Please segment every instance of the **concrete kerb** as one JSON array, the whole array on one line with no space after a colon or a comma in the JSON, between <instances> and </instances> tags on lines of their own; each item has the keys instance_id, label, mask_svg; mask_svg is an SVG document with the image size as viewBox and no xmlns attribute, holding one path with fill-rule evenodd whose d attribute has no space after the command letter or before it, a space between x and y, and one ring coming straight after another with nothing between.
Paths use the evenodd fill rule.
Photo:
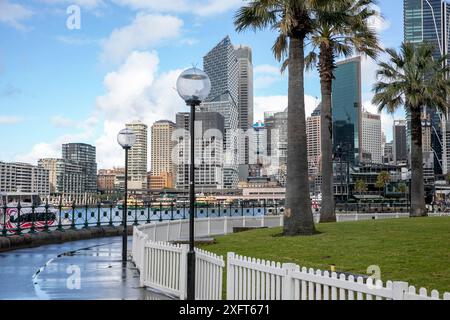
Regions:
<instances>
[{"instance_id":1,"label":"concrete kerb","mask_svg":"<svg viewBox=\"0 0 450 320\"><path fill-rule=\"evenodd\" d=\"M96 238L121 236L123 231L122 227L92 227L92 228L73 230L70 229L62 231L42 232L31 234L16 235L5 237L0 237L0 252L10 251L23 248L29 248L49 244L55 244L73 241L83 240ZM127 231L128 235L132 235L133 231L133 226L128 226Z\"/></svg>"}]
</instances>

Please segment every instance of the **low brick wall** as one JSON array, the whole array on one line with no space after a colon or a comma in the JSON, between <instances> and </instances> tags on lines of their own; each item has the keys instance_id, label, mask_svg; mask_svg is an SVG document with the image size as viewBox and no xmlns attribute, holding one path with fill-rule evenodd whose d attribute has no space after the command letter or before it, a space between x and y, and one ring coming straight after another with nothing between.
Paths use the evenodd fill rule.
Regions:
<instances>
[{"instance_id":1,"label":"low brick wall","mask_svg":"<svg viewBox=\"0 0 450 320\"><path fill-rule=\"evenodd\" d=\"M97 238L121 236L123 229L119 227L94 227L86 229L72 230L45 232L41 232L33 234L26 234L18 236L17 235L6 237L0 237L0 252L9 251L24 248L38 247L42 245L63 243L66 242L83 240ZM133 231L133 226L128 226L128 235L132 235Z\"/></svg>"}]
</instances>

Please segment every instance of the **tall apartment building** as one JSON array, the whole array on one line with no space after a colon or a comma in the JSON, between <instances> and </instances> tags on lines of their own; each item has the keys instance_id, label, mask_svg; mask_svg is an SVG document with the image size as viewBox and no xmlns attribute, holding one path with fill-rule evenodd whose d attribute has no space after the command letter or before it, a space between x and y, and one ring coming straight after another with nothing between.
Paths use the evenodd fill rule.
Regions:
<instances>
[{"instance_id":1,"label":"tall apartment building","mask_svg":"<svg viewBox=\"0 0 450 320\"><path fill-rule=\"evenodd\" d=\"M239 152L239 137L238 133L239 123L239 64L235 49L231 42L230 38L227 36L209 52L204 56L203 60L204 70L208 75L211 81L211 90L210 94L201 105L201 112L219 112L224 118L224 146L223 151L225 156L224 161L224 171L223 175L224 179L223 184L224 188L233 189L237 187L239 179L238 172Z\"/></svg>"},{"instance_id":2,"label":"tall apartment building","mask_svg":"<svg viewBox=\"0 0 450 320\"><path fill-rule=\"evenodd\" d=\"M240 136L242 137L240 142L241 148L239 148L239 164L249 164L249 147L253 123L253 75L252 52L251 47L239 45L235 49L235 51L238 62L238 125L239 129L246 131L250 130L250 134Z\"/></svg>"},{"instance_id":3,"label":"tall apartment building","mask_svg":"<svg viewBox=\"0 0 450 320\"><path fill-rule=\"evenodd\" d=\"M321 116L320 112L321 106L320 104L314 111L311 116L307 118L306 122L307 134L307 143L308 161L309 175L314 176L318 175L321 169L320 160L321 162Z\"/></svg>"},{"instance_id":4,"label":"tall apartment building","mask_svg":"<svg viewBox=\"0 0 450 320\"><path fill-rule=\"evenodd\" d=\"M383 163L383 144L381 124L381 116L376 114L372 114L368 112L363 112L362 115L362 152L370 156L370 163L381 164Z\"/></svg>"},{"instance_id":5,"label":"tall apartment building","mask_svg":"<svg viewBox=\"0 0 450 320\"><path fill-rule=\"evenodd\" d=\"M49 172L48 170L41 166L36 166L25 163L10 163L0 162L0 192L14 192L37 193L43 198L50 195Z\"/></svg>"},{"instance_id":6,"label":"tall apartment building","mask_svg":"<svg viewBox=\"0 0 450 320\"><path fill-rule=\"evenodd\" d=\"M219 112L196 112L195 131L195 143L194 147L195 155L195 182L197 190L212 189L224 189L224 163L223 154L224 118ZM189 189L190 167L190 126L189 128L190 117L190 113L178 113L176 119L177 129L184 129L182 130L177 130L176 142L177 160L176 187L180 189Z\"/></svg>"},{"instance_id":7,"label":"tall apartment building","mask_svg":"<svg viewBox=\"0 0 450 320\"><path fill-rule=\"evenodd\" d=\"M85 181L84 192L93 193L97 193L97 174L96 151L96 147L88 144L80 143L69 143L62 145L62 157L63 159L73 163L77 163L81 168L82 171L85 176Z\"/></svg>"},{"instance_id":8,"label":"tall apartment building","mask_svg":"<svg viewBox=\"0 0 450 320\"><path fill-rule=\"evenodd\" d=\"M60 195L66 199L70 198L72 199L86 193L93 193L86 189L87 182L86 174L83 166L76 162L64 159L47 158L39 160L39 166L43 167L49 171L50 193L53 195Z\"/></svg>"},{"instance_id":9,"label":"tall apartment building","mask_svg":"<svg viewBox=\"0 0 450 320\"><path fill-rule=\"evenodd\" d=\"M449 39L450 33L449 27L450 19L450 9L448 1L444 0L404 0L404 39L406 42L417 43L427 42L433 44L435 48L434 56L436 59L450 52L450 43ZM427 106L426 112L430 120L431 138L431 145L433 156L433 165L435 174L447 173L450 168L450 118L443 115L431 106ZM410 118L407 112L407 119L408 123L407 130L407 135L408 151L410 150L411 138Z\"/></svg>"},{"instance_id":10,"label":"tall apartment building","mask_svg":"<svg viewBox=\"0 0 450 320\"><path fill-rule=\"evenodd\" d=\"M333 81L332 111L333 131L333 146L335 150L339 145L349 151L343 156L353 164L358 164L362 156L361 147L362 134L361 125L362 98L361 87L361 56L338 62L335 71L335 81Z\"/></svg>"},{"instance_id":11,"label":"tall apartment building","mask_svg":"<svg viewBox=\"0 0 450 320\"><path fill-rule=\"evenodd\" d=\"M288 114L287 109L281 112L266 112L264 121L267 129L267 142L268 146L267 148L271 161L271 165L266 169L269 176L274 176L281 185L285 186L286 181L287 163L287 128Z\"/></svg>"},{"instance_id":12,"label":"tall apartment building","mask_svg":"<svg viewBox=\"0 0 450 320\"><path fill-rule=\"evenodd\" d=\"M132 148L129 150L128 157L128 188L132 190L142 190L147 189L147 164L148 128L145 124L140 121L134 121L134 122L126 124L126 128L131 129L135 133L136 137L136 141Z\"/></svg>"},{"instance_id":13,"label":"tall apartment building","mask_svg":"<svg viewBox=\"0 0 450 320\"><path fill-rule=\"evenodd\" d=\"M152 168L150 181L158 182L149 188L152 189L157 189L158 186L161 189L170 188L174 187L176 169L173 160L173 150L176 144L172 139L172 135L176 128L176 124L168 120L161 120L156 122L155 122L151 128L151 168ZM163 183L160 183L162 179Z\"/></svg>"},{"instance_id":14,"label":"tall apartment building","mask_svg":"<svg viewBox=\"0 0 450 320\"><path fill-rule=\"evenodd\" d=\"M402 120L394 121L393 134L393 160L395 164L399 165L407 162L408 160L407 144L406 129L406 121Z\"/></svg>"}]
</instances>

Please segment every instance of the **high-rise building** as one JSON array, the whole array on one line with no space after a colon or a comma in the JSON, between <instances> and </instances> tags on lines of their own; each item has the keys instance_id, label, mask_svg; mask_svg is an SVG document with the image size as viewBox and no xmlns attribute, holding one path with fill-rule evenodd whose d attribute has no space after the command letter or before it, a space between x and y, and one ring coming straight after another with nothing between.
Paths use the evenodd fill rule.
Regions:
<instances>
[{"instance_id":1,"label":"high-rise building","mask_svg":"<svg viewBox=\"0 0 450 320\"><path fill-rule=\"evenodd\" d=\"M311 116L307 118L306 122L307 138L308 165L309 171L309 175L314 176L318 174L320 170L321 152L321 117L320 113L321 105L319 105L315 110Z\"/></svg>"},{"instance_id":2,"label":"high-rise building","mask_svg":"<svg viewBox=\"0 0 450 320\"><path fill-rule=\"evenodd\" d=\"M332 96L333 103L332 108L333 136L333 146L335 150L339 146L348 151L343 155L344 161L348 160L351 164L358 164L361 158L361 112L362 105L361 82L361 57L355 57L337 63L335 71L335 81L333 81Z\"/></svg>"},{"instance_id":3,"label":"high-rise building","mask_svg":"<svg viewBox=\"0 0 450 320\"><path fill-rule=\"evenodd\" d=\"M385 144L384 151L383 160L383 164L394 164L393 147L394 144L392 140L391 142Z\"/></svg>"},{"instance_id":4,"label":"high-rise building","mask_svg":"<svg viewBox=\"0 0 450 320\"><path fill-rule=\"evenodd\" d=\"M241 45L241 46L236 47L235 53L238 60L238 72L239 70L238 79L238 125L239 129L252 132L253 118L253 75L252 52L250 47ZM249 153L250 135L241 135L243 139L240 142L241 147L239 151L239 164L249 164Z\"/></svg>"},{"instance_id":5,"label":"high-rise building","mask_svg":"<svg viewBox=\"0 0 450 320\"><path fill-rule=\"evenodd\" d=\"M449 25L450 21L450 10L449 3L445 0L404 0L404 42L419 43L425 42L433 44L435 48L434 57L437 59L444 55L448 54L450 47L449 37L450 33ZM431 147L434 160L429 162L433 164L435 174L440 174L448 172L450 165L450 120L432 107L427 105L426 112L430 120L431 138ZM410 118L407 111L407 119L408 123L407 130L407 135L408 151L410 150L411 138L411 131Z\"/></svg>"},{"instance_id":6,"label":"high-rise building","mask_svg":"<svg viewBox=\"0 0 450 320\"><path fill-rule=\"evenodd\" d=\"M158 187L163 186L159 189L173 188L176 169L173 160L173 155L172 153L175 146L175 141L172 141L172 136L177 126L172 121L166 120L161 120L156 122L155 122L151 128L151 169L152 167L151 176L152 174L151 181L158 181L157 185ZM165 183L161 183L162 180Z\"/></svg>"},{"instance_id":7,"label":"high-rise building","mask_svg":"<svg viewBox=\"0 0 450 320\"><path fill-rule=\"evenodd\" d=\"M370 163L382 164L383 153L382 144L383 146L381 123L381 116L376 114L372 114L368 112L363 112L362 115L362 152L370 156Z\"/></svg>"},{"instance_id":8,"label":"high-rise building","mask_svg":"<svg viewBox=\"0 0 450 320\"><path fill-rule=\"evenodd\" d=\"M224 118L219 112L196 112L195 130L195 143L194 147L195 155L195 180L196 188L201 189L223 189L224 185L224 165L223 152ZM177 144L175 148L177 157L176 187L180 189L189 189L190 167L190 113L178 113L176 116L176 128L184 130L177 130L176 139Z\"/></svg>"},{"instance_id":9,"label":"high-rise building","mask_svg":"<svg viewBox=\"0 0 450 320\"><path fill-rule=\"evenodd\" d=\"M267 130L267 152L271 160L270 166L266 168L267 175L274 176L281 185L285 186L286 181L287 163L287 140L288 138L287 131L288 111L287 108L281 112L265 112L265 120L264 120Z\"/></svg>"},{"instance_id":10,"label":"high-rise building","mask_svg":"<svg viewBox=\"0 0 450 320\"><path fill-rule=\"evenodd\" d=\"M223 188L236 189L239 179L238 173L239 151L239 136L238 132L239 124L239 64L235 49L231 42L230 38L227 36L209 52L204 56L203 60L204 70L208 75L211 81L211 90L210 94L201 105L201 112L219 112L224 118L224 142L223 150L225 155L224 159Z\"/></svg>"},{"instance_id":11,"label":"high-rise building","mask_svg":"<svg viewBox=\"0 0 450 320\"><path fill-rule=\"evenodd\" d=\"M25 163L10 163L0 162L0 192L13 192L36 193L42 197L46 197L50 195L49 172L48 170L41 166L36 166Z\"/></svg>"},{"instance_id":12,"label":"high-rise building","mask_svg":"<svg viewBox=\"0 0 450 320\"><path fill-rule=\"evenodd\" d=\"M402 120L394 121L393 134L393 159L394 163L398 165L406 163L408 159L407 145L406 130L406 121Z\"/></svg>"},{"instance_id":13,"label":"high-rise building","mask_svg":"<svg viewBox=\"0 0 450 320\"><path fill-rule=\"evenodd\" d=\"M84 191L89 193L93 193L97 192L97 174L96 151L96 147L88 144L80 143L70 143L62 145L62 159L79 164L85 176L85 182Z\"/></svg>"},{"instance_id":14,"label":"high-rise building","mask_svg":"<svg viewBox=\"0 0 450 320\"><path fill-rule=\"evenodd\" d=\"M148 128L145 124L140 121L134 121L134 122L126 124L126 128L131 129L135 133L136 137L136 141L132 148L129 150L128 157L128 174L129 180L128 185L129 189L133 190L142 190L147 189L147 156L148 134Z\"/></svg>"}]
</instances>

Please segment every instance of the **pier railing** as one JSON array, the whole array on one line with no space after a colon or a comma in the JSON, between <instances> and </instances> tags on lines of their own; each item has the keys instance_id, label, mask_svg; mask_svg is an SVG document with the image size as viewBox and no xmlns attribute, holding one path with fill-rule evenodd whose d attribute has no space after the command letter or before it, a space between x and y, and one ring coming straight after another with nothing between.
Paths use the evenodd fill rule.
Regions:
<instances>
[{"instance_id":1,"label":"pier railing","mask_svg":"<svg viewBox=\"0 0 450 320\"><path fill-rule=\"evenodd\" d=\"M69 206L47 204L33 205L26 203L15 204L0 205L0 236L21 235L27 233L62 231L72 229L84 229L92 227L117 227L123 225L123 219L124 209L116 205L81 205L73 204ZM247 201L239 203L230 204L216 203L207 203L203 205L196 205L194 214L196 218L223 217L279 215L284 213L284 204L265 201ZM136 226L157 221L161 222L165 221L184 220L189 218L190 212L188 203L179 204L175 202L164 204L151 202L144 204L128 205L126 216L127 224Z\"/></svg>"}]
</instances>

